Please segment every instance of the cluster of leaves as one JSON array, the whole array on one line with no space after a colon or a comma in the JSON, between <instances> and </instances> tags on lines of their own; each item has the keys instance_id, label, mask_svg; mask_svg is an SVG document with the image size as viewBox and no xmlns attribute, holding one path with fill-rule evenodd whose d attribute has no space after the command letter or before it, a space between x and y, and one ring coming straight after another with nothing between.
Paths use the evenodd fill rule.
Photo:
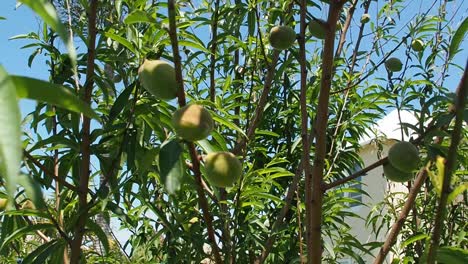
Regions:
<instances>
[{"instance_id":1,"label":"cluster of leaves","mask_svg":"<svg viewBox=\"0 0 468 264\"><path fill-rule=\"evenodd\" d=\"M25 263L58 263L67 258L67 247L72 240L80 212L78 187L81 183L82 135L80 113L95 118L90 136L91 179L88 185L88 210L83 254L89 263L153 263L196 263L213 256L204 246L210 243L190 163L191 157L187 147L164 148L166 142L174 138L170 118L177 107L175 103L156 100L140 86L136 72L145 58L173 60L166 1L111 1L99 4L93 93L90 107L82 102L89 52L75 53L66 29L73 31L79 47L86 47L89 37L87 18L89 11L89 1L53 1L63 21L73 21L65 28L51 12L53 6L45 0L36 6L25 0L45 21L42 32L15 36L32 41L25 47L34 49L28 63L31 67L38 54L44 55L50 72L49 82L0 73L0 122L11 125L0 131L0 138L19 139L21 135L16 96L38 100L35 111L27 115L23 121L22 146L11 146L15 154L7 157L0 148L0 164L20 164L21 148L24 154L20 178L13 167L0 168L15 209L1 212L0 259L25 258ZM304 181L302 177L290 208L280 226L274 226L294 176L299 172L303 146L300 114L299 63L304 58L309 77L307 85L307 113L313 127L316 116L321 76L322 42L306 34L307 56L301 59L296 46L280 54L276 63L265 36L272 26L281 23L298 27L299 6L293 1L178 1L177 35L181 51L182 71L188 100L206 105L217 124L210 138L195 143L197 154L231 150L245 138L263 91L270 66L275 62L273 79L262 117L242 156L244 171L241 181L226 191L207 186L209 212L212 216L216 239L226 260L250 264L264 251L265 243L274 233L277 237L267 259L267 263L300 263L305 254L304 225ZM380 7L364 1L376 9L377 17L366 25L354 17L347 35L338 30L347 41L335 58L329 109L328 137L324 179L327 184L355 172L356 164L364 165L359 153L361 139L389 109L410 110L418 116L418 124L405 124L402 133L409 129L422 138L427 150L427 162L433 161L437 155L446 156L453 115L446 110L452 99L444 83L461 40L459 36L450 42L442 37L451 34L442 30L448 22L426 14L418 14L406 25L397 27L395 21L410 1L391 1ZM324 261L333 262L349 257L360 263L380 244L358 241L352 234L349 218L362 218L348 208L358 202L345 194L352 192L367 193L355 188L330 189L324 197L322 231L324 238ZM422 255L423 242L431 231L436 198L435 180L427 180L424 193L419 194L411 220L402 232L401 253L405 261L417 261ZM461 201L450 205L443 245L466 248L466 235L453 239L466 228L466 191ZM394 52L405 54L404 71L396 76L386 72L381 65ZM377 234L383 226L392 224L399 206L392 203L383 203L390 217L369 216ZM328 7L327 1L309 1L308 18L319 17ZM178 154L183 169L169 176L161 172L167 169L167 157ZM462 185L467 161L466 152L460 151L458 170L453 186ZM109 224L117 222L130 237L122 245L117 241ZM409 39L418 37L426 42L426 51L412 52ZM25 198L34 200L36 208L27 210L20 208ZM343 25L350 16L351 0L339 18ZM60 50L57 35L67 44L67 50ZM428 133L426 125L433 120L437 129ZM431 143L434 136L446 138L441 144ZM16 182L22 184L21 192L14 192ZM405 32L402 39L394 33L401 29ZM354 38L361 28L367 34ZM216 25L215 35L206 34ZM450 50L445 57L439 50ZM359 42L372 44L359 47ZM316 152L311 148L311 161ZM45 201L38 195L43 190ZM213 77L215 94L211 91ZM466 139L460 149L466 149ZM437 70L442 68L440 80Z\"/></svg>"}]
</instances>

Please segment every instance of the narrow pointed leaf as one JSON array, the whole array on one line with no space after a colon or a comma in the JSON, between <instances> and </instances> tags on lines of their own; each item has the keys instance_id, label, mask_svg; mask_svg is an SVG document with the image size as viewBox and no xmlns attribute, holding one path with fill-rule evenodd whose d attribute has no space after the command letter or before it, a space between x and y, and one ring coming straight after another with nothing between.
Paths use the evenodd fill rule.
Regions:
<instances>
[{"instance_id":1,"label":"narrow pointed leaf","mask_svg":"<svg viewBox=\"0 0 468 264\"><path fill-rule=\"evenodd\" d=\"M52 229L56 227L51 223L44 223L42 224L28 225L24 227L17 229L7 237L5 239L0 247L0 251L2 249L12 241L16 239L26 235L32 232L39 230L48 229Z\"/></svg>"},{"instance_id":2,"label":"narrow pointed leaf","mask_svg":"<svg viewBox=\"0 0 468 264\"><path fill-rule=\"evenodd\" d=\"M85 116L99 120L99 116L91 109L91 107L78 98L70 89L63 86L47 82L42 80L21 76L11 76L16 88L16 93L19 98L27 98L47 103L53 105L78 113L83 113Z\"/></svg>"},{"instance_id":3,"label":"narrow pointed leaf","mask_svg":"<svg viewBox=\"0 0 468 264\"><path fill-rule=\"evenodd\" d=\"M76 64L76 52L73 43L70 39L69 35L67 32L66 28L61 21L53 5L49 1L45 0L20 0L19 2L23 3L33 10L36 14L40 16L43 21L58 34L65 44L67 48L73 66L77 65Z\"/></svg>"},{"instance_id":4,"label":"narrow pointed leaf","mask_svg":"<svg viewBox=\"0 0 468 264\"><path fill-rule=\"evenodd\" d=\"M184 173L184 165L182 161L181 156L183 149L179 142L175 140L172 140L162 145L159 155L159 161L160 173L161 179L165 186L165 187L170 194L173 194L180 189L181 184Z\"/></svg>"},{"instance_id":5,"label":"narrow pointed leaf","mask_svg":"<svg viewBox=\"0 0 468 264\"><path fill-rule=\"evenodd\" d=\"M58 249L64 247L62 246L66 243L64 240L60 239L61 240L52 240L39 246L24 259L23 262L24 263L39 264L46 263L46 261L52 254L53 253L57 252Z\"/></svg>"},{"instance_id":6,"label":"narrow pointed leaf","mask_svg":"<svg viewBox=\"0 0 468 264\"><path fill-rule=\"evenodd\" d=\"M449 57L451 60L458 50L461 43L463 41L467 31L468 31L468 18L465 18L455 33L452 40L450 44L449 51Z\"/></svg>"},{"instance_id":7,"label":"narrow pointed leaf","mask_svg":"<svg viewBox=\"0 0 468 264\"><path fill-rule=\"evenodd\" d=\"M21 0L19 1L28 6L38 15L42 18L42 20L58 34L67 48L73 66L77 65L76 64L76 53L75 48L72 41L71 41L69 36L65 27L61 21L54 7L49 1L45 0Z\"/></svg>"},{"instance_id":8,"label":"narrow pointed leaf","mask_svg":"<svg viewBox=\"0 0 468 264\"><path fill-rule=\"evenodd\" d=\"M0 131L0 177L3 177L6 183L6 187L10 197L13 197L13 194L16 188L16 182L20 167L20 164L22 156L21 133L21 117L16 96L15 85L11 78L1 65L0 68L0 124L2 124Z\"/></svg>"},{"instance_id":9,"label":"narrow pointed leaf","mask_svg":"<svg viewBox=\"0 0 468 264\"><path fill-rule=\"evenodd\" d=\"M90 231L96 235L102 244L105 252L108 253L109 251L109 239L103 229L96 223L90 220L86 223L86 225Z\"/></svg>"},{"instance_id":10,"label":"narrow pointed leaf","mask_svg":"<svg viewBox=\"0 0 468 264\"><path fill-rule=\"evenodd\" d=\"M454 247L442 247L437 250L437 254L436 259L439 263L454 264L464 264L468 263L468 250L460 248Z\"/></svg>"}]
</instances>

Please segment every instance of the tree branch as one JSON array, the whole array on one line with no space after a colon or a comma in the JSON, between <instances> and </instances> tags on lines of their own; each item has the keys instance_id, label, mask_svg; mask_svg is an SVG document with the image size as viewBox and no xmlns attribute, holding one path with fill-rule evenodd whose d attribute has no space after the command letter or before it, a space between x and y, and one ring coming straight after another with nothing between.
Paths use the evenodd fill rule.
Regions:
<instances>
[{"instance_id":1,"label":"tree branch","mask_svg":"<svg viewBox=\"0 0 468 264\"><path fill-rule=\"evenodd\" d=\"M308 263L321 263L322 250L321 233L322 207L323 193L323 172L326 155L326 144L327 142L326 131L328 124L328 112L331 83L333 76L333 56L336 24L338 19L339 14L342 8L343 2L337 2L331 1L326 26L326 34L322 58L322 74L316 121L314 124L314 128L316 135L315 154L314 163L311 175L306 175L306 181L308 177L312 177L310 186L306 185L306 229L307 255Z\"/></svg>"},{"instance_id":2,"label":"tree branch","mask_svg":"<svg viewBox=\"0 0 468 264\"><path fill-rule=\"evenodd\" d=\"M427 169L423 168L418 174L416 179L407 197L403 208L399 215L398 220L394 223L384 244L381 248L376 258L373 263L376 264L382 264L395 241L405 221L408 214L412 208L418 193L428 174Z\"/></svg>"},{"instance_id":3,"label":"tree branch","mask_svg":"<svg viewBox=\"0 0 468 264\"><path fill-rule=\"evenodd\" d=\"M75 192L79 192L78 188L75 186L67 182L64 178L60 177L49 170L36 159L26 150L23 150L23 155L35 165L42 171L57 182L58 182L69 189Z\"/></svg>"},{"instance_id":4,"label":"tree branch","mask_svg":"<svg viewBox=\"0 0 468 264\"><path fill-rule=\"evenodd\" d=\"M217 37L217 30L219 15L219 4L220 0L215 0L215 4L213 17L211 25L212 29L212 38L210 52L211 52L210 63L210 99L213 103L215 100L215 95L216 97L215 88L215 69L216 59Z\"/></svg>"},{"instance_id":5,"label":"tree branch","mask_svg":"<svg viewBox=\"0 0 468 264\"><path fill-rule=\"evenodd\" d=\"M276 66L279 56L279 50L274 50L272 57L272 61L268 69L268 70L263 89L261 96L257 104L256 110L250 122L250 125L247 131L246 135L234 148L231 152L236 155L240 154L244 149L246 147L247 141L251 140L258 125L261 120L263 114L264 108L267 102L268 97L271 88Z\"/></svg>"},{"instance_id":6,"label":"tree branch","mask_svg":"<svg viewBox=\"0 0 468 264\"><path fill-rule=\"evenodd\" d=\"M464 72L458 87L457 87L455 100L454 104L455 108L455 123L451 138L451 142L445 164L444 179L443 179L441 196L439 202L436 213L433 231L428 256L428 264L432 264L435 263L437 249L439 245L442 227L446 214L447 199L452 190L450 185L454 169L455 169L457 158L457 149L461 139L462 130L464 118L463 117L466 105L466 100L468 93L468 60Z\"/></svg>"},{"instance_id":7,"label":"tree branch","mask_svg":"<svg viewBox=\"0 0 468 264\"><path fill-rule=\"evenodd\" d=\"M200 162L193 142L187 142L191 159L197 187L198 201L203 212L203 216L207 226L208 236L210 243L211 243L214 256L216 263L223 263L220 255L220 251L215 239L215 232L213 227L212 218L209 210L209 206L202 186L202 179L200 169ZM169 0L168 3L169 25L169 32L173 53L174 64L176 73L176 80L178 87L178 102L180 107L186 106L186 101L183 82L181 58L179 52L177 33L175 0Z\"/></svg>"},{"instance_id":8,"label":"tree branch","mask_svg":"<svg viewBox=\"0 0 468 264\"><path fill-rule=\"evenodd\" d=\"M325 191L350 181L357 178L370 171L378 167L383 165L387 162L388 158L386 157L384 158L379 160L370 165L365 168L358 171L349 176L335 181L328 184L325 184L324 189Z\"/></svg>"},{"instance_id":9,"label":"tree branch","mask_svg":"<svg viewBox=\"0 0 468 264\"><path fill-rule=\"evenodd\" d=\"M90 147L91 143L90 132L90 118L83 116L82 130L81 155L81 162L79 184L79 191L78 195L79 199L79 214L77 222L74 229L74 237L71 244L71 253L70 264L76 264L80 263L81 253L81 247L85 231L85 227L88 217L87 193L90 175L90 156L91 152ZM87 46L88 50L87 55L87 63L86 78L84 96L83 101L89 105L91 104L92 92L94 84L95 52L95 46L97 30L96 29L96 17L98 4L99 0L91 0L89 5L88 16L88 41Z\"/></svg>"}]
</instances>

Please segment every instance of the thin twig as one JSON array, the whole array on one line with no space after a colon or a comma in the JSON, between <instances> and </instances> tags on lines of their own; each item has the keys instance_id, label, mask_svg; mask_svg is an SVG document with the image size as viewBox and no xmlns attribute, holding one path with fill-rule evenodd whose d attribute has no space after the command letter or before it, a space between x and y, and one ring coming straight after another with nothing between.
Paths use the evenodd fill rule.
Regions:
<instances>
[{"instance_id":1,"label":"thin twig","mask_svg":"<svg viewBox=\"0 0 468 264\"><path fill-rule=\"evenodd\" d=\"M275 50L272 56L272 61L268 70L263 89L261 96L257 104L256 110L250 122L250 124L245 137L236 145L232 151L236 155L243 151L247 143L247 141L251 140L258 125L261 120L267 100L269 95L273 80L276 66L279 56L279 51Z\"/></svg>"},{"instance_id":2,"label":"thin twig","mask_svg":"<svg viewBox=\"0 0 468 264\"><path fill-rule=\"evenodd\" d=\"M335 54L335 58L340 56L345 42L346 40L346 35L351 24L352 19L355 11L358 0L354 0L351 4L350 8L348 10L346 20L342 28L342 31L340 35L340 39L339 39L337 48ZM357 44L355 50L358 50L358 46ZM361 28L363 28L363 24L361 24ZM370 2L370 0L366 1ZM366 11L363 12L367 13Z\"/></svg>"},{"instance_id":3,"label":"thin twig","mask_svg":"<svg viewBox=\"0 0 468 264\"><path fill-rule=\"evenodd\" d=\"M311 249L310 228L311 212L310 202L312 199L312 189L313 183L311 171L310 156L310 147L308 137L308 123L307 98L307 69L306 62L305 39L305 35L307 27L306 19L307 5L306 0L301 0L300 5L300 29L299 50L300 76L300 104L301 126L301 135L303 147L302 148L302 163L300 169L304 172L305 178L305 190L306 222L306 240L308 252L308 260L311 255ZM330 35L329 31L326 35Z\"/></svg>"},{"instance_id":4,"label":"thin twig","mask_svg":"<svg viewBox=\"0 0 468 264\"><path fill-rule=\"evenodd\" d=\"M220 0L216 0L215 3L214 12L211 25L212 29L212 36L210 52L211 52L210 61L210 99L213 103L215 100L215 95L216 97L215 88L215 69L216 59L217 37L217 32L219 13L219 4Z\"/></svg>"},{"instance_id":5,"label":"thin twig","mask_svg":"<svg viewBox=\"0 0 468 264\"><path fill-rule=\"evenodd\" d=\"M271 234L266 241L264 248L261 253L257 258L254 263L259 264L263 263L268 256L272 248L276 238L276 233L279 227L283 222L283 220L290 208L293 197L297 189L298 184L302 175L303 170L302 167L302 159L298 166L292 181L289 187L285 198L284 199L284 204L279 213L276 220L272 226Z\"/></svg>"},{"instance_id":6,"label":"thin twig","mask_svg":"<svg viewBox=\"0 0 468 264\"><path fill-rule=\"evenodd\" d=\"M65 0L67 11L68 20L69 32L69 41L72 42L73 42L73 38L74 34L73 33L72 20L70 4L69 0ZM75 86L76 91L78 92L80 88L79 82L78 71L78 64L75 62L73 62L73 70L72 68L73 74L73 78Z\"/></svg>"},{"instance_id":7,"label":"thin twig","mask_svg":"<svg viewBox=\"0 0 468 264\"><path fill-rule=\"evenodd\" d=\"M23 150L23 155L35 165L42 171L50 177L64 186L71 190L75 192L79 192L78 188L75 186L67 182L66 181L64 178L57 176L52 172L49 170L36 159L26 150Z\"/></svg>"},{"instance_id":8,"label":"thin twig","mask_svg":"<svg viewBox=\"0 0 468 264\"><path fill-rule=\"evenodd\" d=\"M395 51L399 49L399 47L405 43L407 39L411 36L411 33L407 33L404 37L403 36L400 42L389 52L385 55L383 59L375 65L372 69L368 71L363 75L357 81L343 89L335 91L332 92L331 95L338 94L350 89L352 89L357 86L365 80L375 72ZM437 1L438 0L435 0L425 13L424 13L422 17L424 18L428 15L430 11ZM416 27L423 21L421 20L414 26Z\"/></svg>"},{"instance_id":9,"label":"thin twig","mask_svg":"<svg viewBox=\"0 0 468 264\"><path fill-rule=\"evenodd\" d=\"M444 176L441 195L437 209L434 224L434 229L432 233L431 241L427 260L429 264L435 263L437 249L439 245L442 228L446 213L446 209L448 197L452 190L450 185L454 169L455 169L458 154L457 152L458 146L461 140L462 129L464 120L464 113L466 105L466 98L468 94L468 60L464 72L456 92L455 102L454 103L456 116L455 117L455 123L451 138L451 142L445 164Z\"/></svg>"}]
</instances>

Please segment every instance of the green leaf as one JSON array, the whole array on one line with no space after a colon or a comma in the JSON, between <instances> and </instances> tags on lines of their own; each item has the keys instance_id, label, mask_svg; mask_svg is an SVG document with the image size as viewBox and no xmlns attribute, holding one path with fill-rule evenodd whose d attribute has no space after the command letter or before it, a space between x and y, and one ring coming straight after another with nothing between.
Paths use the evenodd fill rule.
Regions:
<instances>
[{"instance_id":1,"label":"green leaf","mask_svg":"<svg viewBox=\"0 0 468 264\"><path fill-rule=\"evenodd\" d=\"M125 88L117 98L114 103L110 111L109 118L110 121L112 122L118 115L128 103L129 98L131 93L132 93L134 87L133 85L129 85L129 86Z\"/></svg>"},{"instance_id":2,"label":"green leaf","mask_svg":"<svg viewBox=\"0 0 468 264\"><path fill-rule=\"evenodd\" d=\"M460 185L455 188L454 189L449 195L447 199L447 203L450 204L454 199L465 191L468 190L468 182L466 182Z\"/></svg>"},{"instance_id":3,"label":"green leaf","mask_svg":"<svg viewBox=\"0 0 468 264\"><path fill-rule=\"evenodd\" d=\"M41 223L43 224L27 225L25 226L17 229L7 237L5 239L1 245L0 246L0 250L2 249L12 241L18 238L26 235L32 232L34 232L38 230L49 229L53 229L55 228L54 224L50 223Z\"/></svg>"},{"instance_id":4,"label":"green leaf","mask_svg":"<svg viewBox=\"0 0 468 264\"><path fill-rule=\"evenodd\" d=\"M451 247L442 247L437 250L437 254L436 259L439 263L450 264L464 264L468 263L468 250L462 249L463 248Z\"/></svg>"},{"instance_id":5,"label":"green leaf","mask_svg":"<svg viewBox=\"0 0 468 264\"><path fill-rule=\"evenodd\" d=\"M3 177L6 183L6 188L10 197L13 197L16 187L16 182L20 167L22 156L21 131L21 117L16 96L15 83L0 64L0 124L2 124L0 131L0 177Z\"/></svg>"},{"instance_id":6,"label":"green leaf","mask_svg":"<svg viewBox=\"0 0 468 264\"><path fill-rule=\"evenodd\" d=\"M239 127L232 122L224 118L217 116L213 116L213 120L220 124L221 124L232 130L235 130L242 134L245 137L247 137L244 131Z\"/></svg>"},{"instance_id":7,"label":"green leaf","mask_svg":"<svg viewBox=\"0 0 468 264\"><path fill-rule=\"evenodd\" d=\"M52 240L46 243L41 245L35 249L35 250L25 257L22 263L26 263L37 264L46 263L46 260L51 254L55 252L60 248L64 246L66 242L62 239L58 239L60 240Z\"/></svg>"},{"instance_id":8,"label":"green leaf","mask_svg":"<svg viewBox=\"0 0 468 264\"><path fill-rule=\"evenodd\" d=\"M210 51L201 45L201 44L190 41L184 40L179 41L179 43L180 46L185 46L194 48L202 51L206 53L210 53Z\"/></svg>"},{"instance_id":9,"label":"green leaf","mask_svg":"<svg viewBox=\"0 0 468 264\"><path fill-rule=\"evenodd\" d=\"M174 139L163 144L160 151L159 156L159 161L160 175L165 187L170 194L173 194L180 189L180 188L184 174L184 165L181 156L183 149L180 143Z\"/></svg>"},{"instance_id":10,"label":"green leaf","mask_svg":"<svg viewBox=\"0 0 468 264\"><path fill-rule=\"evenodd\" d=\"M109 251L109 239L106 234L100 226L96 223L90 220L86 223L86 225L89 229L92 232L96 235L102 244L104 248L104 250L107 254Z\"/></svg>"},{"instance_id":11,"label":"green leaf","mask_svg":"<svg viewBox=\"0 0 468 264\"><path fill-rule=\"evenodd\" d=\"M10 76L16 87L17 96L21 98L27 98L47 103L53 105L78 113L82 113L86 116L95 119L99 121L99 117L91 108L91 107L78 98L71 90L63 86L32 78L21 76Z\"/></svg>"},{"instance_id":12,"label":"green leaf","mask_svg":"<svg viewBox=\"0 0 468 264\"><path fill-rule=\"evenodd\" d=\"M37 209L42 209L47 207L46 203L45 203L42 195L41 186L27 175L20 175L17 182L24 187L27 196L31 199Z\"/></svg>"},{"instance_id":13,"label":"green leaf","mask_svg":"<svg viewBox=\"0 0 468 264\"><path fill-rule=\"evenodd\" d=\"M401 248L404 248L413 243L424 239L429 238L430 237L426 234L417 234L413 236L412 236L406 240L401 244Z\"/></svg>"},{"instance_id":14,"label":"green leaf","mask_svg":"<svg viewBox=\"0 0 468 264\"><path fill-rule=\"evenodd\" d=\"M209 153L217 151L217 149L212 146L210 142L206 139L204 139L196 142L196 144L200 146L204 151L205 153L209 154Z\"/></svg>"},{"instance_id":15,"label":"green leaf","mask_svg":"<svg viewBox=\"0 0 468 264\"><path fill-rule=\"evenodd\" d=\"M113 40L118 42L120 44L124 46L133 53L136 54L138 54L137 53L131 42L124 38L111 32L107 32L106 31L105 36Z\"/></svg>"},{"instance_id":16,"label":"green leaf","mask_svg":"<svg viewBox=\"0 0 468 264\"><path fill-rule=\"evenodd\" d=\"M65 27L61 22L53 5L49 1L45 0L18 0L29 7L38 15L42 18L42 20L58 34L65 44L67 48L73 66L77 65L76 64L76 52L73 43L70 39L69 35Z\"/></svg>"},{"instance_id":17,"label":"green leaf","mask_svg":"<svg viewBox=\"0 0 468 264\"><path fill-rule=\"evenodd\" d=\"M452 40L450 44L449 51L449 60L450 58L451 60L458 50L461 43L464 39L465 35L468 30L468 16L461 24L455 33Z\"/></svg>"},{"instance_id":18,"label":"green leaf","mask_svg":"<svg viewBox=\"0 0 468 264\"><path fill-rule=\"evenodd\" d=\"M157 22L150 16L149 16L147 12L140 10L135 10L127 16L124 20L125 23L128 24L138 23L143 22L152 23Z\"/></svg>"}]
</instances>

